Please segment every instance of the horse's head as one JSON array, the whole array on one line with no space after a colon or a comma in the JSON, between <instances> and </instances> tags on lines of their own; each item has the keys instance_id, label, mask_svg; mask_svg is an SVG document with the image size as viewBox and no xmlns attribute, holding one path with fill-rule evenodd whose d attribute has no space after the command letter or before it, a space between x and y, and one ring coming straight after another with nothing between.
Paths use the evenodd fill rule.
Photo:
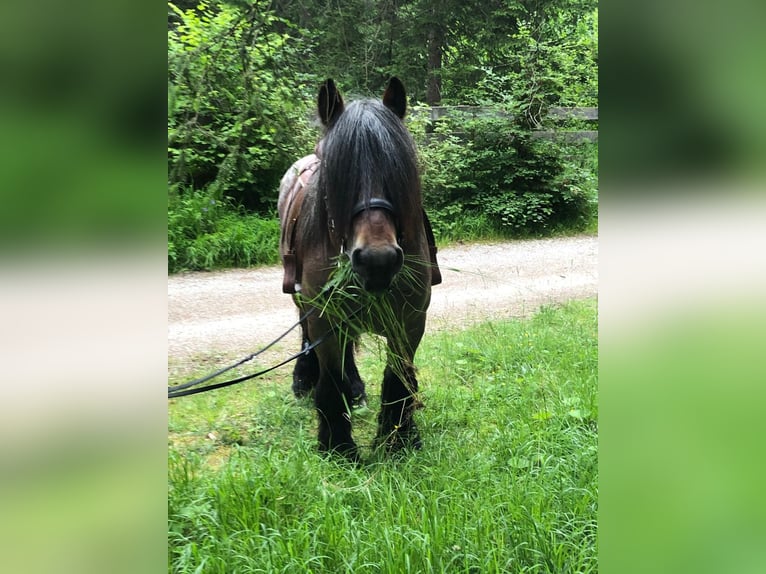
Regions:
<instances>
[{"instance_id":1,"label":"horse's head","mask_svg":"<svg viewBox=\"0 0 766 574\"><path fill-rule=\"evenodd\" d=\"M402 267L403 261L403 251L398 242L395 216L392 205L383 199L366 205L362 203L354 210L358 213L352 217L351 243L348 247L352 268L360 278L365 289L372 292L381 292L386 290Z\"/></svg>"},{"instance_id":2,"label":"horse's head","mask_svg":"<svg viewBox=\"0 0 766 574\"><path fill-rule=\"evenodd\" d=\"M380 102L376 100L357 101L346 107L332 80L328 80L321 86L318 98L318 113L326 131L321 147L320 190L324 195L329 223L340 249L348 253L353 268L365 289L372 292L384 292L403 266L404 252L400 243L420 222L420 188L414 144L402 121L406 110L406 93L399 79L391 78Z\"/></svg>"}]
</instances>

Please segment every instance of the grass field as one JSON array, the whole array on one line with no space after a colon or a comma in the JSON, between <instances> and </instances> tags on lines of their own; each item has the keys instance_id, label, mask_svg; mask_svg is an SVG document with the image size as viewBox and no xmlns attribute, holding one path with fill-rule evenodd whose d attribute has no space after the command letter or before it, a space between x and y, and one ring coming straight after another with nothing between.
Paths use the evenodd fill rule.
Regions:
<instances>
[{"instance_id":1,"label":"grass field","mask_svg":"<svg viewBox=\"0 0 766 574\"><path fill-rule=\"evenodd\" d=\"M353 412L354 429L365 463L355 466L320 456L315 447L315 415L310 401L293 399L289 386L290 369L286 366L273 378L172 401L169 410L168 562L170 572L251 573L257 572L388 573L597 572L597 308L595 300L573 302L559 308L543 307L532 319L489 322L454 332L427 333L416 358L424 408L416 413L424 448L392 459L372 451L382 370L377 341L367 339L358 364L368 385L369 407Z\"/></svg>"}]
</instances>

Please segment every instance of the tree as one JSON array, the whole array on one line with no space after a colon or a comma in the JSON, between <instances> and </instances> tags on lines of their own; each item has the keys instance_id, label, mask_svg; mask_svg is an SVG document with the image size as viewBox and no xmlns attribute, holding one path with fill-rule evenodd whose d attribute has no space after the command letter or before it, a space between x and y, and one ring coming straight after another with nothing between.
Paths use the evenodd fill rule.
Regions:
<instances>
[{"instance_id":1,"label":"tree","mask_svg":"<svg viewBox=\"0 0 766 574\"><path fill-rule=\"evenodd\" d=\"M292 30L295 36L277 31L277 24L287 26L291 25L264 8L267 3L257 1L243 9L224 5L212 6L200 1L196 9L181 10L170 4L180 23L169 31L169 114L168 121L169 185L177 190L211 188L214 198L229 197L250 210L268 212L274 210L279 179L293 160L308 150L314 137L303 120L308 112L298 69L303 56L295 38L301 32ZM282 80L294 70L296 82ZM316 78L306 78L308 84L316 84Z\"/></svg>"}]
</instances>

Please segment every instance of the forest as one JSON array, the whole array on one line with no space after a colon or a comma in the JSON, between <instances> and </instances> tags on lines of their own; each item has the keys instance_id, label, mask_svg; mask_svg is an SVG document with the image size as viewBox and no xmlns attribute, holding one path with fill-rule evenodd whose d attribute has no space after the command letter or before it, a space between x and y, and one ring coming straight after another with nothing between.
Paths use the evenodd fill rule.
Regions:
<instances>
[{"instance_id":1,"label":"forest","mask_svg":"<svg viewBox=\"0 0 766 574\"><path fill-rule=\"evenodd\" d=\"M576 115L550 114L550 109L598 108L598 9L596 0L324 0L213 0L197 2L180 0L168 5L168 271L272 264L278 260L277 190L282 173L297 159L312 151L320 133L314 112L317 88L327 78L333 78L347 99L380 96L389 77L398 76L408 92L407 125L418 145L424 200L439 243L511 237L531 237L596 230L598 208L598 143L557 136L582 129L597 130L597 119L587 122Z\"/></svg>"}]
</instances>

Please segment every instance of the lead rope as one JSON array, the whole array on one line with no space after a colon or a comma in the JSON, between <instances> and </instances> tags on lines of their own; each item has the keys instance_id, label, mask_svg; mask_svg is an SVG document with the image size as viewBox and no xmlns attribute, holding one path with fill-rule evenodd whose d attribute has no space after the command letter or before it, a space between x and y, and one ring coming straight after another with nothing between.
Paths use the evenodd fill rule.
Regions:
<instances>
[{"instance_id":1,"label":"lead rope","mask_svg":"<svg viewBox=\"0 0 766 574\"><path fill-rule=\"evenodd\" d=\"M297 322L291 326L282 334L262 349L245 357L236 363L221 369L203 377L178 385L168 387L168 398L172 398L176 396L184 396L227 385L223 384L214 385L199 389L193 392L181 393L181 391L197 386L250 361L270 348L282 339L312 314L316 310L313 307L299 318ZM308 353L307 349L286 360L288 361L295 359L303 353ZM283 366L284 362L277 366Z\"/></svg>"},{"instance_id":2,"label":"lead rope","mask_svg":"<svg viewBox=\"0 0 766 574\"><path fill-rule=\"evenodd\" d=\"M276 369L296 359L302 355L308 354L309 352L324 341L329 332L324 335L309 345L303 348L300 352L295 354L276 365L257 372L227 381L199 388L188 388L185 390L172 391L169 387L168 394L168 399L192 395L229 386L263 375ZM208 380L213 377L208 377L204 380ZM233 368L233 366L226 369Z\"/></svg>"}]
</instances>

